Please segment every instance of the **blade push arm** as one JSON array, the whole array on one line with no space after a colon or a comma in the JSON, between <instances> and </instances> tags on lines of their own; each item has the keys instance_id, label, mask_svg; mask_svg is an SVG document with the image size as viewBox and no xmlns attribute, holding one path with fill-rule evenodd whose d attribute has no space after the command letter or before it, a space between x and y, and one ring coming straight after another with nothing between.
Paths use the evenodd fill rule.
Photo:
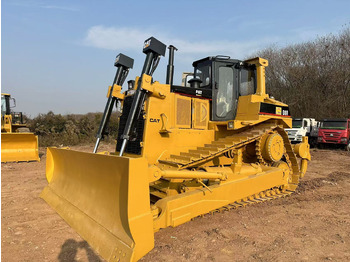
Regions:
<instances>
[{"instance_id":1,"label":"blade push arm","mask_svg":"<svg viewBox=\"0 0 350 262\"><path fill-rule=\"evenodd\" d=\"M146 95L146 91L141 88L142 79L144 74L152 76L152 75L156 68L159 62L161 56L165 56L166 45L162 43L153 37L151 37L145 41L143 51L146 55L145 63L142 70L140 79L137 84L137 87L132 104L128 117L124 131L122 136L123 142L120 151L119 155L122 156L125 150L128 141L135 125L135 121L141 113L143 104L145 100Z\"/></svg>"},{"instance_id":2,"label":"blade push arm","mask_svg":"<svg viewBox=\"0 0 350 262\"><path fill-rule=\"evenodd\" d=\"M117 98L113 97L112 94L114 84L121 86L122 86L128 74L129 70L133 68L133 66L134 60L131 58L125 55L120 53L116 58L115 63L114 65L118 68L117 69L109 94L105 108L96 137L97 137L96 143L94 148L93 153L96 153L100 142L103 137L104 137L106 128L109 122L111 113L113 109L113 105L117 102Z\"/></svg>"}]
</instances>

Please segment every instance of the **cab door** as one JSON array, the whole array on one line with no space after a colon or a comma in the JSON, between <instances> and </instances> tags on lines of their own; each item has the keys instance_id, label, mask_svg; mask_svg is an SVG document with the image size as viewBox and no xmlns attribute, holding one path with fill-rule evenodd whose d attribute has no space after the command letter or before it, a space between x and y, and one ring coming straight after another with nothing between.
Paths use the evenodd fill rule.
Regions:
<instances>
[{"instance_id":1,"label":"cab door","mask_svg":"<svg viewBox=\"0 0 350 262\"><path fill-rule=\"evenodd\" d=\"M212 112L212 121L223 121L232 120L235 118L236 114L238 98L238 78L237 71L231 62L230 64L217 62L213 64L215 65L214 70L215 77L213 89Z\"/></svg>"}]
</instances>

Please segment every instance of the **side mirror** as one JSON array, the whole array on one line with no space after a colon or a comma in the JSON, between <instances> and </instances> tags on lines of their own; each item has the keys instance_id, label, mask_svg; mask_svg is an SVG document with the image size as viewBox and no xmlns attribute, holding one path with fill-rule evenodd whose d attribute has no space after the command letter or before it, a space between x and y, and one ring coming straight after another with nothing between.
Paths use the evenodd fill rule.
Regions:
<instances>
[{"instance_id":1,"label":"side mirror","mask_svg":"<svg viewBox=\"0 0 350 262\"><path fill-rule=\"evenodd\" d=\"M10 108L12 108L16 107L16 102L15 98L11 98L10 101ZM12 104L11 106L11 102L12 100Z\"/></svg>"}]
</instances>

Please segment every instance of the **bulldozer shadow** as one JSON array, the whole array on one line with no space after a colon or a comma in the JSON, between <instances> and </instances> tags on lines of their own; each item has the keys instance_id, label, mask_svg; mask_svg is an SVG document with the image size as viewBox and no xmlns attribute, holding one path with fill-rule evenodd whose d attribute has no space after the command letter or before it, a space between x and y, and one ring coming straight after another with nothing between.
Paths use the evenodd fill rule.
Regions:
<instances>
[{"instance_id":1,"label":"bulldozer shadow","mask_svg":"<svg viewBox=\"0 0 350 262\"><path fill-rule=\"evenodd\" d=\"M58 256L58 261L61 262L73 262L78 261L76 257L77 254L79 250L85 250L87 258L89 262L102 262L102 261L97 254L95 254L89 245L86 241L82 241L78 242L73 239L69 239L64 242L64 243L61 248L61 252Z\"/></svg>"}]
</instances>

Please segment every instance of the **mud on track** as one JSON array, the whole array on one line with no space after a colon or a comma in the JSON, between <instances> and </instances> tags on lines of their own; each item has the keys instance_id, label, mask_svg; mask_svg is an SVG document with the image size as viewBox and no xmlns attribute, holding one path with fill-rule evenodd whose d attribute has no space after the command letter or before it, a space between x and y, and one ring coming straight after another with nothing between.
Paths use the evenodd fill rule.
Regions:
<instances>
[{"instance_id":1,"label":"mud on track","mask_svg":"<svg viewBox=\"0 0 350 262\"><path fill-rule=\"evenodd\" d=\"M350 261L350 154L340 150L312 150L312 157L306 177L302 181L296 193L289 197L212 215L206 215L178 227L162 229L155 234L155 248L141 260L146 261L326 261ZM1 164L1 196L2 200L1 213L1 257L3 261L103 261L76 232L67 225L38 195L47 183L45 177L45 154L40 162ZM80 146L71 148L82 151L92 151L92 146ZM102 150L113 150L114 145L102 145Z\"/></svg>"}]
</instances>

